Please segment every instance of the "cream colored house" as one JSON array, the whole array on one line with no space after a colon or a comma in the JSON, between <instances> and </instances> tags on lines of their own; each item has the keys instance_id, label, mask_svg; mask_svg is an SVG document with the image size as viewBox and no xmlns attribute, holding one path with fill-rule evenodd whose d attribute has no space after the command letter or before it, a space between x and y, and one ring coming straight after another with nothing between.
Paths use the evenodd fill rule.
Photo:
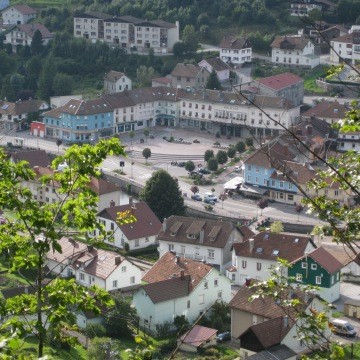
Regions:
<instances>
[{"instance_id":1,"label":"cream colored house","mask_svg":"<svg viewBox=\"0 0 360 360\"><path fill-rule=\"evenodd\" d=\"M12 25L26 24L29 20L36 18L37 14L37 10L34 9L24 4L17 4L10 6L3 10L2 13L3 26Z\"/></svg>"},{"instance_id":2,"label":"cream colored house","mask_svg":"<svg viewBox=\"0 0 360 360\"><path fill-rule=\"evenodd\" d=\"M132 88L132 83L131 79L124 74L125 73L114 71L112 70L105 75L104 80L104 89L106 93L110 93L110 94L118 92L122 92L126 90L131 90Z\"/></svg>"}]
</instances>

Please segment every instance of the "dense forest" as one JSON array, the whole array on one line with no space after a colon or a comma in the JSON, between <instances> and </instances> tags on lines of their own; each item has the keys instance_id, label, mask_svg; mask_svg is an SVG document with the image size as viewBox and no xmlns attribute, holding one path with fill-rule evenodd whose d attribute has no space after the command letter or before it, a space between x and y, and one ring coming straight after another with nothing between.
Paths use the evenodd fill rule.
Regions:
<instances>
[{"instance_id":1,"label":"dense forest","mask_svg":"<svg viewBox=\"0 0 360 360\"><path fill-rule=\"evenodd\" d=\"M190 30L191 44L200 42L218 44L223 34L242 35L246 34L252 43L255 51L268 52L270 44L276 34L295 33L299 27L304 25L299 18L288 16L289 0L151 0L104 0L65 0L62 5L50 6L49 0L42 7L40 1L26 3L40 9L36 22L42 23L55 34L53 41L45 47L41 43L41 38L35 38L31 46L18 46L16 55L12 53L11 46L0 43L0 98L9 100L26 99L30 97L38 97L46 99L54 95L67 95L75 92L96 96L102 89L104 74L111 69L126 72L133 80L136 86L146 86L152 76L164 76L170 72L178 61L199 61L203 55L196 54L193 48L188 48L172 57L157 57L151 52L145 56L124 53L121 49L113 48L101 43L93 44L84 40L73 37L73 15L87 11L99 11L115 15L130 15L145 19L161 19L171 22L180 21L182 38L185 42ZM339 0L336 15L314 14L332 23L346 23L350 24L360 22L360 0Z\"/></svg>"}]
</instances>

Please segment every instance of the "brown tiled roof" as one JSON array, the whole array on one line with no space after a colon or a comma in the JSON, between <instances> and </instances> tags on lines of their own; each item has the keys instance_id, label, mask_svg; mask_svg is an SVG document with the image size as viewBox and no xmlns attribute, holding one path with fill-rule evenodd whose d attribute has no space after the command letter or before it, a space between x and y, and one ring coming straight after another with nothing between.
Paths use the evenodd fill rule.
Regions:
<instances>
[{"instance_id":1,"label":"brown tiled roof","mask_svg":"<svg viewBox=\"0 0 360 360\"><path fill-rule=\"evenodd\" d=\"M121 190L120 186L116 184L101 178L91 178L89 186L97 195L110 194L108 193L116 192Z\"/></svg>"},{"instance_id":2,"label":"brown tiled roof","mask_svg":"<svg viewBox=\"0 0 360 360\"><path fill-rule=\"evenodd\" d=\"M153 303L157 303L166 301L176 299L187 296L190 292L190 283L191 279L190 276L183 276L183 278L177 277L147 284L142 286Z\"/></svg>"},{"instance_id":3,"label":"brown tiled roof","mask_svg":"<svg viewBox=\"0 0 360 360\"><path fill-rule=\"evenodd\" d=\"M51 161L48 155L45 150L25 150L21 151L18 151L10 155L15 163L22 161L25 161L29 163L29 167L34 168L34 166L45 167L49 166Z\"/></svg>"},{"instance_id":4,"label":"brown tiled roof","mask_svg":"<svg viewBox=\"0 0 360 360\"><path fill-rule=\"evenodd\" d=\"M346 249L343 245L339 245L332 243L323 243L322 246L324 248L339 261L341 262L343 266L345 266L354 261L356 263L360 266L360 255L354 255L351 251Z\"/></svg>"},{"instance_id":5,"label":"brown tiled roof","mask_svg":"<svg viewBox=\"0 0 360 360\"><path fill-rule=\"evenodd\" d=\"M20 12L24 15L36 14L37 12L38 11L32 8L27 5L23 4L17 4L12 6L14 8Z\"/></svg>"},{"instance_id":6,"label":"brown tiled roof","mask_svg":"<svg viewBox=\"0 0 360 360\"><path fill-rule=\"evenodd\" d=\"M339 119L337 120L343 119L346 115L346 114L350 109L347 105L343 104L340 104L340 103L336 101L332 102L330 101L324 100L319 102L319 103L302 114L302 117L311 117L313 116L321 118Z\"/></svg>"},{"instance_id":7,"label":"brown tiled roof","mask_svg":"<svg viewBox=\"0 0 360 360\"><path fill-rule=\"evenodd\" d=\"M257 259L264 259L276 261L278 257L291 262L303 256L308 245L312 244L314 249L316 247L311 238L306 236L290 235L282 233L277 234L268 232L261 232L251 238L254 240L252 249L251 251L249 239L241 243L237 243L233 244L233 248L237 256L254 258Z\"/></svg>"},{"instance_id":8,"label":"brown tiled roof","mask_svg":"<svg viewBox=\"0 0 360 360\"><path fill-rule=\"evenodd\" d=\"M179 257L170 252L167 252L162 256L144 276L142 280L148 283L153 283L166 280L172 278L176 276L181 278L181 271L184 271L184 276L189 275L190 277L189 291L191 291L213 270L212 266L196 261L184 258Z\"/></svg>"},{"instance_id":9,"label":"brown tiled roof","mask_svg":"<svg viewBox=\"0 0 360 360\"><path fill-rule=\"evenodd\" d=\"M32 99L30 100L23 101L9 102L0 100L0 114L3 115L19 115L26 114L39 111L41 107L45 102L41 100Z\"/></svg>"},{"instance_id":10,"label":"brown tiled roof","mask_svg":"<svg viewBox=\"0 0 360 360\"><path fill-rule=\"evenodd\" d=\"M171 83L171 79L167 77L158 77L160 78L156 78L152 79L152 81L165 84L169 84Z\"/></svg>"},{"instance_id":11,"label":"brown tiled roof","mask_svg":"<svg viewBox=\"0 0 360 360\"><path fill-rule=\"evenodd\" d=\"M131 210L137 220L137 221L131 224L125 224L120 226L121 230L127 238L129 240L137 239L142 238L148 236L153 236L158 234L162 226L160 221L153 212L148 205L144 202L139 202L132 205L128 204L119 206L109 207L101 211L97 216L108 219L116 222L118 213Z\"/></svg>"},{"instance_id":12,"label":"brown tiled roof","mask_svg":"<svg viewBox=\"0 0 360 360\"><path fill-rule=\"evenodd\" d=\"M323 247L319 247L306 255L312 259L323 268L330 274L340 270L343 266L343 264L328 251L324 248ZM304 259L304 256L300 257ZM299 260L298 258L296 261Z\"/></svg>"},{"instance_id":13,"label":"brown tiled roof","mask_svg":"<svg viewBox=\"0 0 360 360\"><path fill-rule=\"evenodd\" d=\"M240 50L246 48L248 48L252 46L248 39L246 38L240 38L229 36L224 36L220 44L220 48L229 49L235 49Z\"/></svg>"},{"instance_id":14,"label":"brown tiled roof","mask_svg":"<svg viewBox=\"0 0 360 360\"><path fill-rule=\"evenodd\" d=\"M124 73L111 70L111 71L106 74L104 78L104 80L108 81L115 82L125 75Z\"/></svg>"},{"instance_id":15,"label":"brown tiled roof","mask_svg":"<svg viewBox=\"0 0 360 360\"><path fill-rule=\"evenodd\" d=\"M214 220L199 220L194 218L182 216L176 216L174 215L164 220L165 224L160 230L157 239L159 240L188 244L197 244L205 246L209 246L223 249L230 240L231 233L235 230L237 230L236 226L231 222ZM203 242L200 244L200 231L203 230ZM197 235L197 239L190 238L189 239L188 234ZM214 228L218 231L215 233ZM171 235L175 233L175 236Z\"/></svg>"},{"instance_id":16,"label":"brown tiled roof","mask_svg":"<svg viewBox=\"0 0 360 360\"><path fill-rule=\"evenodd\" d=\"M331 42L338 42L350 44L359 44L360 38L360 32L358 31L351 32L353 33L343 35L333 39L331 39Z\"/></svg>"},{"instance_id":17,"label":"brown tiled roof","mask_svg":"<svg viewBox=\"0 0 360 360\"><path fill-rule=\"evenodd\" d=\"M21 286L13 288L2 289L1 292L4 298L7 299L25 294L33 294L36 292L36 288L34 286L30 286L26 285L27 286L22 285L24 286Z\"/></svg>"},{"instance_id":18,"label":"brown tiled roof","mask_svg":"<svg viewBox=\"0 0 360 360\"><path fill-rule=\"evenodd\" d=\"M206 327L198 325L196 325L192 328L186 333L181 336L180 339L182 343L189 344L196 347L200 346L203 343L210 339L216 335L217 331L216 329Z\"/></svg>"},{"instance_id":19,"label":"brown tiled roof","mask_svg":"<svg viewBox=\"0 0 360 360\"><path fill-rule=\"evenodd\" d=\"M48 39L53 37L53 34L42 24L32 23L30 24L24 24L16 25L20 32L21 31L25 33L32 38L37 30L39 30L41 34L43 39Z\"/></svg>"},{"instance_id":20,"label":"brown tiled roof","mask_svg":"<svg viewBox=\"0 0 360 360\"><path fill-rule=\"evenodd\" d=\"M239 227L239 230L243 237L243 240L246 240L254 236L255 234L250 228L245 225L243 225Z\"/></svg>"},{"instance_id":21,"label":"brown tiled roof","mask_svg":"<svg viewBox=\"0 0 360 360\"><path fill-rule=\"evenodd\" d=\"M312 41L309 38L296 36L292 37L293 36L277 36L270 46L273 48L283 48L281 47L286 46L290 49L299 50L303 50L307 44Z\"/></svg>"},{"instance_id":22,"label":"brown tiled roof","mask_svg":"<svg viewBox=\"0 0 360 360\"><path fill-rule=\"evenodd\" d=\"M300 77L295 74L293 74L288 72L286 73L279 74L277 75L271 76L257 80L258 83L271 89L275 90L279 90L290 86L296 84L303 82L305 81Z\"/></svg>"},{"instance_id":23,"label":"brown tiled roof","mask_svg":"<svg viewBox=\"0 0 360 360\"><path fill-rule=\"evenodd\" d=\"M178 63L175 67L171 74L172 77L181 77L196 78L196 77L200 72L202 68L200 66L192 64L188 64Z\"/></svg>"},{"instance_id":24,"label":"brown tiled roof","mask_svg":"<svg viewBox=\"0 0 360 360\"><path fill-rule=\"evenodd\" d=\"M215 57L206 59L202 60L205 61L216 71L219 71L226 70L230 69L229 65L224 62L223 60L218 57Z\"/></svg>"}]
</instances>

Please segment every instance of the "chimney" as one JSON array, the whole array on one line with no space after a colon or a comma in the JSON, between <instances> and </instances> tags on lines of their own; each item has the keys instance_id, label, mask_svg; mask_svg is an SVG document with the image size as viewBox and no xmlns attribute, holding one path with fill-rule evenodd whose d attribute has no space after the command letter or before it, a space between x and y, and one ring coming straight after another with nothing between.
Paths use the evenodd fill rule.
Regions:
<instances>
[{"instance_id":1,"label":"chimney","mask_svg":"<svg viewBox=\"0 0 360 360\"><path fill-rule=\"evenodd\" d=\"M255 239L251 238L248 240L249 244L249 252L251 253L253 251L254 247L254 240Z\"/></svg>"},{"instance_id":2,"label":"chimney","mask_svg":"<svg viewBox=\"0 0 360 360\"><path fill-rule=\"evenodd\" d=\"M115 207L115 202L116 201L112 200L110 202L110 207Z\"/></svg>"},{"instance_id":3,"label":"chimney","mask_svg":"<svg viewBox=\"0 0 360 360\"><path fill-rule=\"evenodd\" d=\"M133 197L131 196L129 196L129 205L132 206L133 204Z\"/></svg>"},{"instance_id":4,"label":"chimney","mask_svg":"<svg viewBox=\"0 0 360 360\"><path fill-rule=\"evenodd\" d=\"M185 275L183 268L180 272L180 279L183 280Z\"/></svg>"},{"instance_id":5,"label":"chimney","mask_svg":"<svg viewBox=\"0 0 360 360\"><path fill-rule=\"evenodd\" d=\"M312 126L311 125L307 125L306 127L307 131L308 134L312 134Z\"/></svg>"},{"instance_id":6,"label":"chimney","mask_svg":"<svg viewBox=\"0 0 360 360\"><path fill-rule=\"evenodd\" d=\"M87 251L90 252L93 250L93 246L92 245L88 245L87 247Z\"/></svg>"},{"instance_id":7,"label":"chimney","mask_svg":"<svg viewBox=\"0 0 360 360\"><path fill-rule=\"evenodd\" d=\"M289 325L289 321L288 316L284 316L283 319L283 324L284 328L288 327Z\"/></svg>"},{"instance_id":8,"label":"chimney","mask_svg":"<svg viewBox=\"0 0 360 360\"><path fill-rule=\"evenodd\" d=\"M203 243L204 241L204 230L202 229L200 230L199 239L200 243Z\"/></svg>"},{"instance_id":9,"label":"chimney","mask_svg":"<svg viewBox=\"0 0 360 360\"><path fill-rule=\"evenodd\" d=\"M115 265L120 265L121 261L121 257L120 256L116 256L115 259Z\"/></svg>"},{"instance_id":10,"label":"chimney","mask_svg":"<svg viewBox=\"0 0 360 360\"><path fill-rule=\"evenodd\" d=\"M175 263L177 263L178 264L180 260L179 256L177 254L175 257Z\"/></svg>"},{"instance_id":11,"label":"chimney","mask_svg":"<svg viewBox=\"0 0 360 360\"><path fill-rule=\"evenodd\" d=\"M164 218L162 226L162 230L165 232L167 229L167 220L168 219Z\"/></svg>"},{"instance_id":12,"label":"chimney","mask_svg":"<svg viewBox=\"0 0 360 360\"><path fill-rule=\"evenodd\" d=\"M246 276L245 286L249 287L251 284L251 278L247 277Z\"/></svg>"}]
</instances>

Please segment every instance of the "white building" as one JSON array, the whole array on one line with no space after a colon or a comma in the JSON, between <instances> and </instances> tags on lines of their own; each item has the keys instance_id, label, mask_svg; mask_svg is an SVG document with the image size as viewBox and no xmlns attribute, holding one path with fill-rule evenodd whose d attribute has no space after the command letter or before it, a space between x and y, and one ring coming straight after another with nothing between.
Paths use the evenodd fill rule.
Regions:
<instances>
[{"instance_id":1,"label":"white building","mask_svg":"<svg viewBox=\"0 0 360 360\"><path fill-rule=\"evenodd\" d=\"M339 151L347 151L351 150L353 151L360 152L360 133L359 131L355 131L353 132L339 133L338 140L338 145L337 147Z\"/></svg>"},{"instance_id":2,"label":"white building","mask_svg":"<svg viewBox=\"0 0 360 360\"><path fill-rule=\"evenodd\" d=\"M313 251L316 247L310 237L306 237L295 235L280 234L266 232L262 232L241 243L237 243L233 245L232 266L228 269L226 274L235 284L242 285L246 284L246 279L254 279L264 281L270 277L270 268L277 264L278 258L284 259L291 262L301 257L307 252Z\"/></svg>"},{"instance_id":3,"label":"white building","mask_svg":"<svg viewBox=\"0 0 360 360\"><path fill-rule=\"evenodd\" d=\"M14 27L11 31L7 33L3 44L11 44L15 51L16 45L21 45L25 46L26 45L31 46L32 41L36 31L40 32L42 36L42 44L45 45L53 38L53 34L42 24L21 24Z\"/></svg>"},{"instance_id":4,"label":"white building","mask_svg":"<svg viewBox=\"0 0 360 360\"><path fill-rule=\"evenodd\" d=\"M336 38L331 40L330 55L330 61L335 63L339 63L346 62L355 65L356 61L360 61L360 30L356 29L350 33Z\"/></svg>"},{"instance_id":5,"label":"white building","mask_svg":"<svg viewBox=\"0 0 360 360\"><path fill-rule=\"evenodd\" d=\"M322 6L319 2L311 0L302 0L291 3L290 10L290 15L300 17L304 16L308 16L311 11L316 9L316 10L320 11L322 10Z\"/></svg>"},{"instance_id":6,"label":"white building","mask_svg":"<svg viewBox=\"0 0 360 360\"><path fill-rule=\"evenodd\" d=\"M133 303L141 320L151 329L155 329L155 325L167 322L172 322L176 316L184 315L190 323L196 320L201 314L212 306L217 301L229 302L231 298L231 285L229 279L219 273L216 269L209 265L202 262L181 258L168 251L154 265L142 279L146 284L140 287L134 294L133 299Z\"/></svg>"},{"instance_id":7,"label":"white building","mask_svg":"<svg viewBox=\"0 0 360 360\"><path fill-rule=\"evenodd\" d=\"M220 82L227 81L230 79L230 67L228 64L218 57L213 57L215 58L204 59L197 64L201 67L205 67L208 71L210 73L214 70L216 73Z\"/></svg>"},{"instance_id":8,"label":"white building","mask_svg":"<svg viewBox=\"0 0 360 360\"><path fill-rule=\"evenodd\" d=\"M2 13L3 25L15 25L24 24L28 22L30 20L36 18L37 14L37 11L27 5L16 4L9 7L3 10Z\"/></svg>"},{"instance_id":9,"label":"white building","mask_svg":"<svg viewBox=\"0 0 360 360\"><path fill-rule=\"evenodd\" d=\"M292 66L303 66L313 68L320 64L320 57L315 54L315 46L309 38L301 36L277 36L271 45L272 49L272 57L271 61L275 64L280 64Z\"/></svg>"},{"instance_id":10,"label":"white building","mask_svg":"<svg viewBox=\"0 0 360 360\"><path fill-rule=\"evenodd\" d=\"M224 62L229 63L235 65L241 65L247 62L252 62L252 46L250 42L247 38L239 38L228 36L224 36L221 42L220 47L220 57Z\"/></svg>"},{"instance_id":11,"label":"white building","mask_svg":"<svg viewBox=\"0 0 360 360\"><path fill-rule=\"evenodd\" d=\"M134 203L132 202L126 205L107 207L98 213L97 216L98 221L105 227L105 230L113 233L112 238L113 241L105 240L108 244L124 250L125 244L127 244L130 250L138 249L156 245L157 241L157 236L161 228L161 222L145 202ZM129 211L135 216L136 221L130 224L118 225L118 214L126 212Z\"/></svg>"},{"instance_id":12,"label":"white building","mask_svg":"<svg viewBox=\"0 0 360 360\"><path fill-rule=\"evenodd\" d=\"M63 277L69 277L74 276L77 283L89 287L95 285L103 289L108 291L135 287L141 283L141 279L142 273L140 268L126 258L114 252L98 249L90 245L85 244L70 238L62 237L58 242L62 251L61 253L52 249L47 253L47 266L52 273Z\"/></svg>"},{"instance_id":13,"label":"white building","mask_svg":"<svg viewBox=\"0 0 360 360\"><path fill-rule=\"evenodd\" d=\"M203 261L216 267L221 273L225 273L225 267L231 260L231 246L236 242L241 242L244 236L233 223L224 221L197 219L189 217L177 216L172 216L167 219L164 219L162 228L158 235L157 239L159 244L159 256L162 257L166 252L171 251L180 257L194 260ZM252 231L247 229L246 235L253 235Z\"/></svg>"},{"instance_id":14,"label":"white building","mask_svg":"<svg viewBox=\"0 0 360 360\"><path fill-rule=\"evenodd\" d=\"M132 82L130 78L128 77L123 73L115 71L110 71L105 75L104 80L104 89L106 93L111 93L122 92L125 90L131 90L132 88Z\"/></svg>"},{"instance_id":15,"label":"white building","mask_svg":"<svg viewBox=\"0 0 360 360\"><path fill-rule=\"evenodd\" d=\"M174 44L179 41L179 21L174 24L161 20L153 20L149 21L140 19L130 16L126 16L114 17L107 14L96 12L90 12L74 16L74 36L89 39L94 42L98 40L108 43L110 45L117 45L123 48L135 48L139 51L145 51L150 48L153 48L155 52L167 53L172 51Z\"/></svg>"}]
</instances>

